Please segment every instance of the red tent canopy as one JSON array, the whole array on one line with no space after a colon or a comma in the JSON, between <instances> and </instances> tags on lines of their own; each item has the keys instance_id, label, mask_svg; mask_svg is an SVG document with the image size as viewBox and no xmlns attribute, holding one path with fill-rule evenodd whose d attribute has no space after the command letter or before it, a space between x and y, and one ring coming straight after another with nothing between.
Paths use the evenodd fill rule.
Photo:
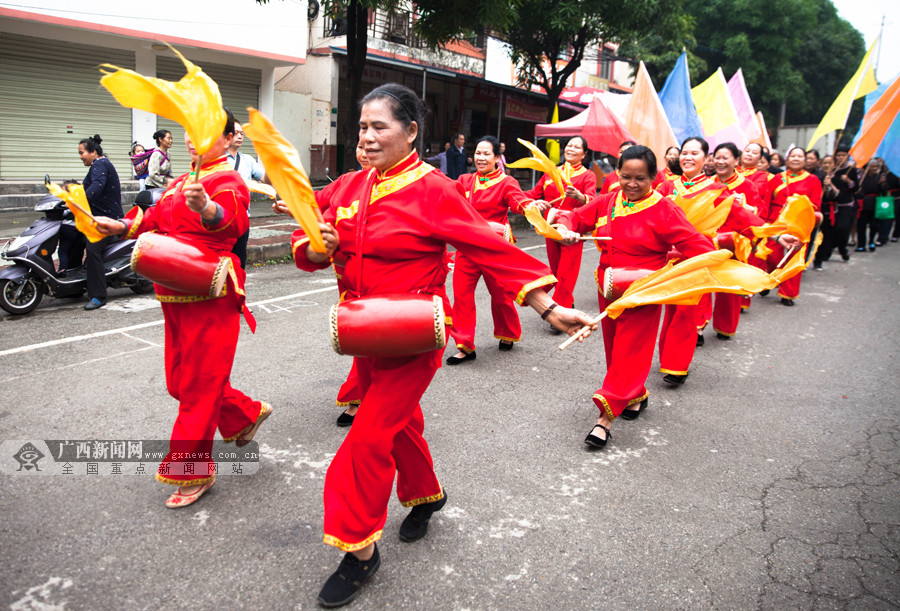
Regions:
<instances>
[{"instance_id":1,"label":"red tent canopy","mask_svg":"<svg viewBox=\"0 0 900 611\"><path fill-rule=\"evenodd\" d=\"M535 129L535 136L541 138L564 138L578 135L584 137L588 145L592 150L610 153L616 153L622 141L634 139L628 130L622 123L603 103L599 98L595 97L588 109L572 118L553 124L538 124Z\"/></svg>"}]
</instances>

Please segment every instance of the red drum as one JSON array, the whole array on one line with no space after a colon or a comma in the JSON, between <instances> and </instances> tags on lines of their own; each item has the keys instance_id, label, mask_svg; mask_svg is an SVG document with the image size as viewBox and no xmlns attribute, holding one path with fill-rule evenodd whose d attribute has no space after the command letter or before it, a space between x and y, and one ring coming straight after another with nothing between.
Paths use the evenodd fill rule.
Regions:
<instances>
[{"instance_id":1,"label":"red drum","mask_svg":"<svg viewBox=\"0 0 900 611\"><path fill-rule=\"evenodd\" d=\"M223 296L232 260L227 256L221 256L188 241L157 233L144 233L137 239L131 259L131 268L137 273L164 287L192 295L201 295L213 298Z\"/></svg>"},{"instance_id":2,"label":"red drum","mask_svg":"<svg viewBox=\"0 0 900 611\"><path fill-rule=\"evenodd\" d=\"M499 235L504 238L504 240L508 242L512 242L512 235L511 228L510 224L506 224L490 221L488 221L489 226Z\"/></svg>"},{"instance_id":3,"label":"red drum","mask_svg":"<svg viewBox=\"0 0 900 611\"><path fill-rule=\"evenodd\" d=\"M653 270L634 268L607 268L604 273L603 284L603 294L604 298L610 301L614 301L620 298L633 282L645 277L657 270Z\"/></svg>"},{"instance_id":4,"label":"red drum","mask_svg":"<svg viewBox=\"0 0 900 611\"><path fill-rule=\"evenodd\" d=\"M333 349L339 354L363 357L393 357L414 355L444 348L446 344L445 317L442 299L436 295L414 294L392 294L346 300L332 306L330 317L330 329Z\"/></svg>"}]
</instances>

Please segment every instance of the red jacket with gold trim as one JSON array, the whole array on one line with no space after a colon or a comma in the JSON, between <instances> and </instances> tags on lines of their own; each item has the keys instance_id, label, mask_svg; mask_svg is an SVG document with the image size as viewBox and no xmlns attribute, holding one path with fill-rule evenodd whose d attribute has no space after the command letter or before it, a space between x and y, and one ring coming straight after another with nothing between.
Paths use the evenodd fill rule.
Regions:
<instances>
[{"instance_id":1,"label":"red jacket with gold trim","mask_svg":"<svg viewBox=\"0 0 900 611\"><path fill-rule=\"evenodd\" d=\"M502 173L499 168L485 175L477 173L465 174L459 177L458 181L462 187L466 198L476 210L485 220L508 225L508 215L509 209L518 214L523 214L523 208L532 201L525 194L515 179Z\"/></svg>"},{"instance_id":2,"label":"red jacket with gold trim","mask_svg":"<svg viewBox=\"0 0 900 611\"><path fill-rule=\"evenodd\" d=\"M245 275L236 256L231 251L238 238L249 229L248 209L250 196L246 183L238 172L234 171L224 156L204 164L200 169L200 182L213 202L219 205L223 213L221 220L215 225L205 225L198 213L188 208L182 189L193 179L193 172L180 176L170 185L156 205L147 209L142 215L129 213L129 229L125 237L132 238L149 231L154 231L191 242L220 256L231 256L234 270L239 283L238 288L242 289ZM155 284L157 296L183 296L186 294ZM134 211L141 210L135 206Z\"/></svg>"},{"instance_id":3,"label":"red jacket with gold trim","mask_svg":"<svg viewBox=\"0 0 900 611\"><path fill-rule=\"evenodd\" d=\"M816 211L820 211L822 200L822 184L817 177L801 169L799 174L793 174L787 171L780 173L776 176L775 184L768 218L769 222L774 222L778 217L789 196L800 195L808 196Z\"/></svg>"},{"instance_id":4,"label":"red jacket with gold trim","mask_svg":"<svg viewBox=\"0 0 900 611\"><path fill-rule=\"evenodd\" d=\"M558 214L558 220L571 230L580 233L592 232L595 236L612 237L610 241L597 242L601 251L598 272L602 273L608 267L630 267L654 270L662 268L666 264L669 251L674 247L686 257L692 257L715 249L712 240L698 232L687 219L683 211L668 198L651 189L649 194L637 202L626 202L621 191L599 196L578 210Z\"/></svg>"},{"instance_id":5,"label":"red jacket with gold trim","mask_svg":"<svg viewBox=\"0 0 900 611\"><path fill-rule=\"evenodd\" d=\"M486 274L496 280L511 297L522 303L527 292L536 287L552 285L556 281L547 266L503 240L465 199L462 187L420 160L415 152L383 174L374 169L347 176L344 201L331 206L324 214L325 221L335 225L341 242L334 256L346 257L343 281L355 297L396 293L422 293L442 295L446 312L451 311L444 287L447 273L446 243L452 244ZM326 268L330 262L315 263L306 258L307 237L298 229L292 238L295 261L298 268L308 271ZM357 247L357 223L359 208L365 200L369 201L363 245L362 280Z\"/></svg>"}]
</instances>

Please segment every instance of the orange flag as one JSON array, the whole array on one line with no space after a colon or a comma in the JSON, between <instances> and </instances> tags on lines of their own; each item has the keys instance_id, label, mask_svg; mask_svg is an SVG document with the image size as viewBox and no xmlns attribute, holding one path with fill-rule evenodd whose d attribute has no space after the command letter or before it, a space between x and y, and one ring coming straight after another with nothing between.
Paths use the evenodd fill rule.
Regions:
<instances>
[{"instance_id":1,"label":"orange flag","mask_svg":"<svg viewBox=\"0 0 900 611\"><path fill-rule=\"evenodd\" d=\"M628 106L624 120L624 124L637 142L650 148L655 154L658 159L664 159L665 151L671 146L679 145L644 63L640 62L639 69L636 77L632 96Z\"/></svg>"},{"instance_id":2,"label":"orange flag","mask_svg":"<svg viewBox=\"0 0 900 611\"><path fill-rule=\"evenodd\" d=\"M177 122L184 127L194 147L201 156L208 152L223 132L227 119L218 85L198 67L172 48L185 65L188 73L176 83L153 77L146 77L132 70L120 68L110 64L101 64L104 75L99 81L115 98L123 106L147 111ZM108 73L103 68L113 70Z\"/></svg>"},{"instance_id":3,"label":"orange flag","mask_svg":"<svg viewBox=\"0 0 900 611\"><path fill-rule=\"evenodd\" d=\"M609 305L605 311L609 318L615 319L626 309L653 304L696 305L704 294L714 292L751 295L766 289L773 289L777 284L768 274L754 267L733 259L729 251L717 250L687 259L676 265L672 263L633 283L620 298Z\"/></svg>"},{"instance_id":4,"label":"orange flag","mask_svg":"<svg viewBox=\"0 0 900 611\"><path fill-rule=\"evenodd\" d=\"M297 151L262 113L249 107L250 118L248 123L243 126L246 135L250 138L272 184L282 196L292 215L301 226L309 239L311 248L319 254L327 251L317 223L322 220L320 208L316 202L314 193Z\"/></svg>"},{"instance_id":5,"label":"orange flag","mask_svg":"<svg viewBox=\"0 0 900 611\"><path fill-rule=\"evenodd\" d=\"M88 238L90 242L95 243L107 237L96 229L96 222L90 211L90 207L87 201L83 185L68 185L67 190L47 181L46 186L52 195L64 201L73 214L75 219L76 228Z\"/></svg>"},{"instance_id":6,"label":"orange flag","mask_svg":"<svg viewBox=\"0 0 900 611\"><path fill-rule=\"evenodd\" d=\"M859 166L865 165L875 154L885 135L895 120L900 109L900 77L898 77L885 91L872 106L863 119L862 128L857 140L853 145L850 151L851 156Z\"/></svg>"},{"instance_id":7,"label":"orange flag","mask_svg":"<svg viewBox=\"0 0 900 611\"><path fill-rule=\"evenodd\" d=\"M725 222L731 209L733 194L716 207L715 202L724 190L724 186L722 189L706 189L692 195L677 195L673 200L685 213L689 222L700 232L708 236L713 236L721 225Z\"/></svg>"}]
</instances>

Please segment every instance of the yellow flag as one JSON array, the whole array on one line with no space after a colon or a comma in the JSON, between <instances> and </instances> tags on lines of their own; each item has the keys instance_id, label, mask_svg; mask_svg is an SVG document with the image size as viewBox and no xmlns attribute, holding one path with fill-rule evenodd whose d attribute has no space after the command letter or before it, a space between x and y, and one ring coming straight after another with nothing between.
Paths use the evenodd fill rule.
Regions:
<instances>
[{"instance_id":1,"label":"yellow flag","mask_svg":"<svg viewBox=\"0 0 900 611\"><path fill-rule=\"evenodd\" d=\"M223 132L227 119L218 85L197 66L185 58L173 48L186 67L188 73L176 83L153 77L146 77L132 70L120 68L109 64L101 64L104 75L99 81L115 98L123 106L147 111L177 122L184 127L194 147L201 156L207 153Z\"/></svg>"},{"instance_id":2,"label":"yellow flag","mask_svg":"<svg viewBox=\"0 0 900 611\"><path fill-rule=\"evenodd\" d=\"M704 294L712 292L752 295L762 290L774 288L777 284L768 274L754 267L730 258L732 253L724 250L718 250L687 259L676 265L671 264L632 284L621 298L610 304L605 311L610 318L615 319L626 309L653 304L696 305Z\"/></svg>"},{"instance_id":3,"label":"yellow flag","mask_svg":"<svg viewBox=\"0 0 900 611\"><path fill-rule=\"evenodd\" d=\"M853 101L877 89L873 71L870 79L870 58L878 40L877 38L865 55L856 72L840 93L820 122L806 148L810 149L820 138L833 131L840 130L845 127Z\"/></svg>"},{"instance_id":4,"label":"yellow flag","mask_svg":"<svg viewBox=\"0 0 900 611\"><path fill-rule=\"evenodd\" d=\"M547 144L548 158L557 166L560 162L560 142L556 139L548 139ZM558 123L559 119L558 104L555 106L551 121L551 124Z\"/></svg>"},{"instance_id":5,"label":"yellow flag","mask_svg":"<svg viewBox=\"0 0 900 611\"><path fill-rule=\"evenodd\" d=\"M693 100L706 135L711 136L724 129L739 122L722 70L720 68L705 81L691 90Z\"/></svg>"},{"instance_id":6,"label":"yellow flag","mask_svg":"<svg viewBox=\"0 0 900 611\"><path fill-rule=\"evenodd\" d=\"M86 198L84 187L80 185L68 185L67 190L48 182L46 186L52 195L64 201L74 216L76 228L87 237L90 242L95 243L107 237L96 229L96 222L91 213L89 204Z\"/></svg>"},{"instance_id":7,"label":"yellow flag","mask_svg":"<svg viewBox=\"0 0 900 611\"><path fill-rule=\"evenodd\" d=\"M314 193L297 151L262 113L249 107L249 122L243 126L246 135L251 139L269 178L277 191L281 194L292 215L301 226L309 239L311 248L320 254L327 251L318 226L321 216L320 208L316 202Z\"/></svg>"}]
</instances>

